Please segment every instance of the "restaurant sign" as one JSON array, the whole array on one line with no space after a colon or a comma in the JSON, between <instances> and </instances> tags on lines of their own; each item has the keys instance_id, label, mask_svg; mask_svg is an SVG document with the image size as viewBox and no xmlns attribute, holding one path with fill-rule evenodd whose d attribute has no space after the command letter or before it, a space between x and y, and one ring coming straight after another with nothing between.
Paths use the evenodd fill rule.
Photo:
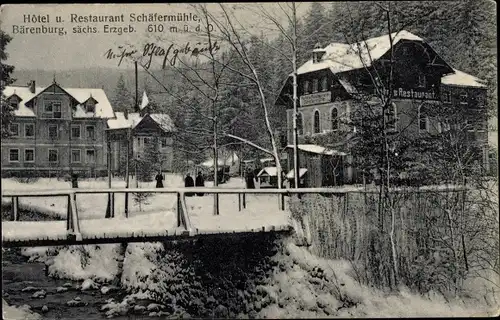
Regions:
<instances>
[{"instance_id":1,"label":"restaurant sign","mask_svg":"<svg viewBox=\"0 0 500 320\"><path fill-rule=\"evenodd\" d=\"M300 98L300 106L305 106L314 105L331 102L331 91L325 91L327 92L315 93L306 95L302 95Z\"/></svg>"},{"instance_id":2,"label":"restaurant sign","mask_svg":"<svg viewBox=\"0 0 500 320\"><path fill-rule=\"evenodd\" d=\"M413 99L422 100L438 100L439 98L435 91L409 89L397 88L393 90L393 98ZM389 90L385 90L385 94L387 95Z\"/></svg>"}]
</instances>

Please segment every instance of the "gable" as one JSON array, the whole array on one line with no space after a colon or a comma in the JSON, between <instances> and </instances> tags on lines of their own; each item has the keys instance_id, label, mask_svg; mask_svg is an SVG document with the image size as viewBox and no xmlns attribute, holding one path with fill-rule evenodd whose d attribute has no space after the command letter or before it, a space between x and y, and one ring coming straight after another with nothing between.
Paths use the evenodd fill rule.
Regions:
<instances>
[{"instance_id":1,"label":"gable","mask_svg":"<svg viewBox=\"0 0 500 320\"><path fill-rule=\"evenodd\" d=\"M43 94L59 94L66 95L69 97L73 104L77 105L80 102L76 99L70 94L56 83L53 83L53 84L49 86L42 91L25 102L26 105L31 104L34 99L39 96Z\"/></svg>"},{"instance_id":2,"label":"gable","mask_svg":"<svg viewBox=\"0 0 500 320\"><path fill-rule=\"evenodd\" d=\"M133 130L134 134L160 134L164 133L164 131L157 122L152 119L149 115L146 115L134 128Z\"/></svg>"},{"instance_id":3,"label":"gable","mask_svg":"<svg viewBox=\"0 0 500 320\"><path fill-rule=\"evenodd\" d=\"M441 75L453 72L452 67L442 59L432 47L423 41L403 40L394 45L394 59L395 63L401 65L404 69L413 66L420 68L423 72L426 69L431 72L437 73ZM380 57L379 62L390 62L391 51L390 50Z\"/></svg>"}]
</instances>

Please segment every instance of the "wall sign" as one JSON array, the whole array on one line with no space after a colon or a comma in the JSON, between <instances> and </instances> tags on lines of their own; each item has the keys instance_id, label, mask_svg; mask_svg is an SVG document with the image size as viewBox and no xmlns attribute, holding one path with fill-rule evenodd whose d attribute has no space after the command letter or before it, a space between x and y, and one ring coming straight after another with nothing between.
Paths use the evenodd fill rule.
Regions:
<instances>
[{"instance_id":1,"label":"wall sign","mask_svg":"<svg viewBox=\"0 0 500 320\"><path fill-rule=\"evenodd\" d=\"M411 89L395 88L393 91L393 98L417 99L420 100L438 100L439 98L435 91L427 90L423 89L419 90ZM385 90L385 94L388 94L388 90Z\"/></svg>"},{"instance_id":2,"label":"wall sign","mask_svg":"<svg viewBox=\"0 0 500 320\"><path fill-rule=\"evenodd\" d=\"M325 92L315 93L307 95L304 95L300 97L300 106L305 106L318 104L327 103L331 102L331 91L327 91Z\"/></svg>"}]
</instances>

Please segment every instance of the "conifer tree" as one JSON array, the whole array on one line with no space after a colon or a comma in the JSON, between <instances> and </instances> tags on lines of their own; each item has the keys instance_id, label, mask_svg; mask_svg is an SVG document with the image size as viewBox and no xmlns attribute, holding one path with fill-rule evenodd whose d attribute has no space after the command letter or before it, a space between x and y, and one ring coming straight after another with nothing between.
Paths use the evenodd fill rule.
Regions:
<instances>
[{"instance_id":1,"label":"conifer tree","mask_svg":"<svg viewBox=\"0 0 500 320\"><path fill-rule=\"evenodd\" d=\"M4 32L5 31L0 30L0 51L1 77L0 83L1 103L2 108L1 113L1 137L4 138L10 136L9 126L12 120L13 116L13 109L5 98L6 98L3 93L5 86L9 85L16 80L11 78L11 74L14 70L14 66L10 65L4 63L8 56L6 52L6 47L8 43L12 40L12 37Z\"/></svg>"}]
</instances>

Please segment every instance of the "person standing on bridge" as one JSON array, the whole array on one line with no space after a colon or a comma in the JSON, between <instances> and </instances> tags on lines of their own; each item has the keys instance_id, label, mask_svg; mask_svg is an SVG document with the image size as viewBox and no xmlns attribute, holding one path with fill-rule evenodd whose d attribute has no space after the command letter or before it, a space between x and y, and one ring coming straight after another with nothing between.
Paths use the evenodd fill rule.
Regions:
<instances>
[{"instance_id":1,"label":"person standing on bridge","mask_svg":"<svg viewBox=\"0 0 500 320\"><path fill-rule=\"evenodd\" d=\"M204 180L203 176L201 172L198 172L198 174L195 180L195 186L198 187L204 187ZM197 196L202 196L205 194L203 193L197 193Z\"/></svg>"},{"instance_id":2,"label":"person standing on bridge","mask_svg":"<svg viewBox=\"0 0 500 320\"><path fill-rule=\"evenodd\" d=\"M161 172L162 171L159 171L155 178L156 182L156 188L162 188L164 187L163 184L164 177Z\"/></svg>"},{"instance_id":3,"label":"person standing on bridge","mask_svg":"<svg viewBox=\"0 0 500 320\"><path fill-rule=\"evenodd\" d=\"M185 179L185 187L188 188L194 187L194 183L193 179L188 172ZM194 195L191 193L186 193L186 196L190 197Z\"/></svg>"}]
</instances>

